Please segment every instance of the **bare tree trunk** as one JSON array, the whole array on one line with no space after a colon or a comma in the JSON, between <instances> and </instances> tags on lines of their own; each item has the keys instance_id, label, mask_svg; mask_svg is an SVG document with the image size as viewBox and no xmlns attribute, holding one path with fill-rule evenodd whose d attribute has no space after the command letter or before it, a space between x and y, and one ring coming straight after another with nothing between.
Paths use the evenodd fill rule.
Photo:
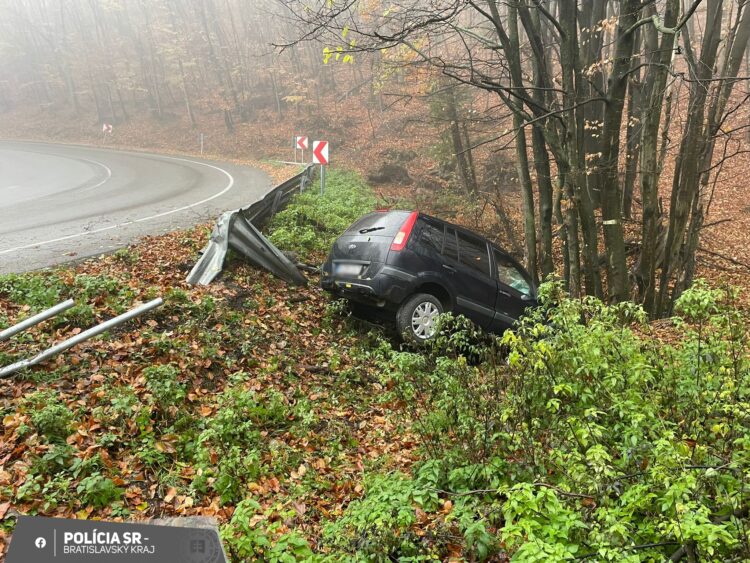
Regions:
<instances>
[{"instance_id":1,"label":"bare tree trunk","mask_svg":"<svg viewBox=\"0 0 750 563\"><path fill-rule=\"evenodd\" d=\"M453 150L452 150L462 183L465 190L470 196L476 196L477 192L477 186L471 174L462 136L458 107L455 88L450 86L444 79L443 83L445 95L441 97L444 104L445 102L445 114L449 122L450 137Z\"/></svg>"},{"instance_id":2,"label":"bare tree trunk","mask_svg":"<svg viewBox=\"0 0 750 563\"><path fill-rule=\"evenodd\" d=\"M195 128L197 124L193 110L190 98L188 91L186 78L183 63L181 57L178 61L179 69L180 69L181 83L182 90L187 113L190 121L191 127Z\"/></svg>"},{"instance_id":3,"label":"bare tree trunk","mask_svg":"<svg viewBox=\"0 0 750 563\"><path fill-rule=\"evenodd\" d=\"M540 263L543 280L554 272L552 237L552 226L553 206L552 201L553 191L549 157L542 133L537 126L532 128L532 143L534 158L534 162L539 192L539 218L541 238L541 256Z\"/></svg>"},{"instance_id":4,"label":"bare tree trunk","mask_svg":"<svg viewBox=\"0 0 750 563\"><path fill-rule=\"evenodd\" d=\"M542 125L534 124L531 131L533 156L539 194L539 226L541 242L540 253L540 266L543 279L555 272L552 253L552 207L553 189L552 185L550 161ZM519 14L532 50L533 83L532 100L539 108L547 106L548 98L545 94L550 86L549 70L545 52L544 39L546 35L542 27L538 10L531 11L522 3L519 7Z\"/></svg>"},{"instance_id":5,"label":"bare tree trunk","mask_svg":"<svg viewBox=\"0 0 750 563\"><path fill-rule=\"evenodd\" d=\"M675 34L663 34L661 43L658 43L656 29L644 28L644 45L647 52L646 59L650 64L644 83L640 156L641 168L642 231L641 238L641 253L636 274L640 298L646 311L653 314L655 306L656 286L656 272L659 254L659 228L661 219L658 201L658 187L661 169L658 159L658 140L665 86L671 65ZM668 0L665 8L664 19L664 26L675 26L679 12L680 0ZM664 119L669 120L668 109Z\"/></svg>"},{"instance_id":6,"label":"bare tree trunk","mask_svg":"<svg viewBox=\"0 0 750 563\"><path fill-rule=\"evenodd\" d=\"M589 294L602 297L602 287L598 264L598 238L594 213L594 204L586 184L584 141L584 117L581 109L583 102L583 92L575 86L584 80L578 65L578 51L576 2L572 0L560 0L560 22L564 35L561 46L560 55L563 89L563 106L570 109L562 113L566 132L565 144L567 148L567 169L565 173L565 182L570 200L569 215L567 219L571 277L578 274L581 254L583 260L586 289ZM580 219L580 224L583 248L578 248L578 221L570 217L571 210L575 211ZM579 294L582 288L571 279L571 291L575 294Z\"/></svg>"},{"instance_id":7,"label":"bare tree trunk","mask_svg":"<svg viewBox=\"0 0 750 563\"><path fill-rule=\"evenodd\" d=\"M462 126L463 140L465 149L464 149L467 159L470 177L472 185L478 190L479 186L477 178L476 169L473 154L471 139L466 121L463 121ZM373 127L373 136L375 136L375 132ZM369 111L369 105L368 107L368 113Z\"/></svg>"},{"instance_id":8,"label":"bare tree trunk","mask_svg":"<svg viewBox=\"0 0 750 563\"><path fill-rule=\"evenodd\" d=\"M638 19L640 0L622 0L620 4L620 13L617 32L619 39L615 48L613 69L609 80L602 138L603 185L602 190L602 220L608 269L609 295L612 301L623 301L629 299L629 286L621 211L621 203L622 199L618 172L620 136L630 64L634 42L634 33L628 32Z\"/></svg>"},{"instance_id":9,"label":"bare tree trunk","mask_svg":"<svg viewBox=\"0 0 750 563\"><path fill-rule=\"evenodd\" d=\"M705 31L699 60L695 62L691 48L686 40L686 57L691 70L690 98L688 104L688 113L691 117L684 132L681 144L679 164L675 171L670 202L670 214L665 249L664 262L661 273L659 291L656 304L656 314L660 315L669 309L668 296L673 275L678 266L678 255L686 240L686 229L689 223L691 207L698 191L702 165L708 140L705 138L704 121L709 87L721 38L721 24L723 12L723 0L708 0Z\"/></svg>"},{"instance_id":10,"label":"bare tree trunk","mask_svg":"<svg viewBox=\"0 0 750 563\"><path fill-rule=\"evenodd\" d=\"M526 266L535 283L538 283L538 270L534 198L529 166L526 133L520 111L514 111L513 116L513 124L516 131L516 159L518 176L521 184L523 203ZM512 5L508 5L508 21L510 45L512 50L507 55L514 59L512 65L515 70L512 74L514 86L522 87L520 68L520 46L518 22L518 10Z\"/></svg>"},{"instance_id":11,"label":"bare tree trunk","mask_svg":"<svg viewBox=\"0 0 750 563\"><path fill-rule=\"evenodd\" d=\"M510 108L513 112L513 124L516 135L515 143L516 149L516 162L517 172L522 191L523 203L525 250L525 260L527 268L534 280L538 279L536 240L535 211L533 197L533 189L530 178L522 102L515 98L510 99L498 90L500 97ZM508 33L504 28L498 7L497 0L487 0L492 23L504 48L510 70L512 86L520 91L523 87L523 79L520 55L520 46L518 24L518 9L513 5L507 5L508 17Z\"/></svg>"},{"instance_id":12,"label":"bare tree trunk","mask_svg":"<svg viewBox=\"0 0 750 563\"><path fill-rule=\"evenodd\" d=\"M622 216L631 219L634 189L638 173L639 151L639 146L641 134L641 123L642 85L640 81L640 71L635 71L629 76L627 117L625 174L622 197ZM640 52L641 34L639 29L635 40L634 53ZM633 57L631 67L636 68L640 63L641 57Z\"/></svg>"}]
</instances>

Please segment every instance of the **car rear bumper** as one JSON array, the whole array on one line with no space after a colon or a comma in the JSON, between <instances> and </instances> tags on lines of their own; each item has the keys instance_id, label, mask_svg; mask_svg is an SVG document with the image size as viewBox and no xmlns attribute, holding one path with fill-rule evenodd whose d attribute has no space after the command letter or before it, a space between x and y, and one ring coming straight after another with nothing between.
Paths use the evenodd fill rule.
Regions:
<instances>
[{"instance_id":1,"label":"car rear bumper","mask_svg":"<svg viewBox=\"0 0 750 563\"><path fill-rule=\"evenodd\" d=\"M337 296L375 306L384 308L397 307L410 293L410 289L416 277L404 272L386 266L374 277L367 279L351 279L333 276L324 269L321 278L321 287Z\"/></svg>"}]
</instances>

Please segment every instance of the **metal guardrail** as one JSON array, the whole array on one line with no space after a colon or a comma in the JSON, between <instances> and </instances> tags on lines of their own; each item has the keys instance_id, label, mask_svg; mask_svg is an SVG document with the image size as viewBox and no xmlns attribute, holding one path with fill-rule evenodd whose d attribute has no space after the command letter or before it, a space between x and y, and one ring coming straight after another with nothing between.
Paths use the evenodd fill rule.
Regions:
<instances>
[{"instance_id":1,"label":"metal guardrail","mask_svg":"<svg viewBox=\"0 0 750 563\"><path fill-rule=\"evenodd\" d=\"M266 269L288 282L302 285L306 285L306 279L292 262L261 234L256 227L279 211L289 200L294 193L304 191L312 181L313 165L308 165L303 171L272 189L258 201L246 207L224 213L219 217L201 257L188 275L186 281L192 285L209 285L221 271L229 248L239 253L253 264Z\"/></svg>"}]
</instances>

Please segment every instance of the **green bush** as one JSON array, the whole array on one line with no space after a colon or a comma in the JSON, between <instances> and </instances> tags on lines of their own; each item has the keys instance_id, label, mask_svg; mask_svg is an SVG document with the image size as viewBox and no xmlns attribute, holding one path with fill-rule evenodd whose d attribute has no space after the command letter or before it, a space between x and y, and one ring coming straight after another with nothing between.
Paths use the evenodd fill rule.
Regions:
<instances>
[{"instance_id":1,"label":"green bush","mask_svg":"<svg viewBox=\"0 0 750 563\"><path fill-rule=\"evenodd\" d=\"M99 508L103 508L121 499L123 492L121 488L117 487L111 479L107 478L97 473L81 479L77 487L76 491L81 498L82 504Z\"/></svg>"},{"instance_id":2,"label":"green bush","mask_svg":"<svg viewBox=\"0 0 750 563\"><path fill-rule=\"evenodd\" d=\"M263 514L259 503L252 499L246 499L237 504L231 520L222 530L222 539L233 561L253 561L260 560L270 563L294 563L300 561L312 562L322 559L314 556L306 540L294 532L282 533L277 532L282 523L281 517L270 523L266 517L271 515ZM260 515L264 516L259 523L254 523L254 518ZM274 515L283 517L293 515L293 511L288 515Z\"/></svg>"},{"instance_id":3,"label":"green bush","mask_svg":"<svg viewBox=\"0 0 750 563\"><path fill-rule=\"evenodd\" d=\"M334 169L329 172L326 178L326 189L322 198L315 186L296 196L288 206L270 221L270 240L280 248L305 255L311 253L327 253L336 238L352 223L362 215L375 209L376 200L370 189L358 174Z\"/></svg>"},{"instance_id":4,"label":"green bush","mask_svg":"<svg viewBox=\"0 0 750 563\"><path fill-rule=\"evenodd\" d=\"M72 431L71 425L74 419L72 411L53 393L49 391L39 391L29 396L25 401L26 407L30 414L30 421L35 430L50 442L64 442Z\"/></svg>"},{"instance_id":5,"label":"green bush","mask_svg":"<svg viewBox=\"0 0 750 563\"><path fill-rule=\"evenodd\" d=\"M416 483L402 474L398 473L380 476L373 476L366 484L366 492L364 498L351 503L342 517L325 529L324 537L331 545L344 551L355 552L369 557L379 556L384 560L395 560L401 557L412 557L420 553L419 537L410 530L416 521L415 498L417 491Z\"/></svg>"},{"instance_id":6,"label":"green bush","mask_svg":"<svg viewBox=\"0 0 750 563\"><path fill-rule=\"evenodd\" d=\"M151 400L153 405L157 407L160 412L164 413L168 412L171 408L178 405L185 399L187 392L187 388L186 384L179 381L180 370L173 364L152 365L143 370L143 374L146 380L146 387L151 394Z\"/></svg>"},{"instance_id":7,"label":"green bush","mask_svg":"<svg viewBox=\"0 0 750 563\"><path fill-rule=\"evenodd\" d=\"M518 562L584 559L619 561L667 560L680 549L692 560L745 560L749 555L744 533L750 511L745 487L750 475L750 380L746 353L747 321L735 307L735 295L697 283L678 300L671 344L652 336L642 309L629 303L607 306L592 298L569 300L557 284L542 286L542 307L523 321L515 333L508 332L483 350L471 349L477 343L469 329L443 334L444 342L420 355L395 351L382 362L383 372L391 374L394 393L409 406L414 427L423 439L425 457L437 464L432 490L455 502L444 523L462 535L465 556L474 559L509 556ZM414 523L407 508L417 503L418 479L385 475L329 529L338 532L337 547L351 554L388 553L394 558L414 554ZM467 346L482 361L466 361ZM446 557L436 537L429 543ZM406 511L403 519L393 517L399 507Z\"/></svg>"},{"instance_id":8,"label":"green bush","mask_svg":"<svg viewBox=\"0 0 750 563\"><path fill-rule=\"evenodd\" d=\"M200 492L204 492L210 488L220 495L222 503L236 502L242 498L246 483L257 478L261 472L261 450L267 447L267 437L262 439L261 432L280 429L287 425L286 408L280 394L272 393L265 397L259 397L253 392L240 387L225 390L219 401L222 406L213 418L208 420L205 428L198 438L197 464L200 470L193 482L193 487Z\"/></svg>"},{"instance_id":9,"label":"green bush","mask_svg":"<svg viewBox=\"0 0 750 563\"><path fill-rule=\"evenodd\" d=\"M65 291L65 286L58 277L50 273L31 273L29 274L9 274L0 276L0 294L5 294L13 302L20 305L29 305L34 312L51 307L60 302Z\"/></svg>"},{"instance_id":10,"label":"green bush","mask_svg":"<svg viewBox=\"0 0 750 563\"><path fill-rule=\"evenodd\" d=\"M94 321L93 303L103 301L117 313L124 312L132 298L132 290L120 280L104 275L76 275L71 284L60 277L61 273L53 272L33 272L21 274L0 275L0 295L7 295L10 301L20 305L28 305L32 314L51 307L68 298L75 299L76 305L49 321L54 326L65 326L89 327Z\"/></svg>"}]
</instances>

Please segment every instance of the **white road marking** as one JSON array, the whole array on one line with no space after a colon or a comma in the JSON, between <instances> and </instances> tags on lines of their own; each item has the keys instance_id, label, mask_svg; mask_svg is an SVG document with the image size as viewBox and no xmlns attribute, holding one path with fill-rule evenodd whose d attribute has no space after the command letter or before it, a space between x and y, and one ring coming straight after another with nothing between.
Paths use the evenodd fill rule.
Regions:
<instances>
[{"instance_id":1,"label":"white road marking","mask_svg":"<svg viewBox=\"0 0 750 563\"><path fill-rule=\"evenodd\" d=\"M112 171L108 166L103 163L93 160L81 158L79 156L78 160L79 160L100 166L105 169L106 175L105 179L98 183L92 186L85 188L79 191L85 192L93 190L99 187L108 181L112 176Z\"/></svg>"},{"instance_id":2,"label":"white road marking","mask_svg":"<svg viewBox=\"0 0 750 563\"><path fill-rule=\"evenodd\" d=\"M229 191L234 185L234 177L227 171L217 166L185 158L162 156L160 154L159 158L163 158L188 162L209 167L219 171L226 175L229 179L227 186L221 191L209 197L197 202L172 210L118 224L74 234L39 242L37 242L0 251L0 255L6 254L29 248L36 247L81 237L127 226L137 223L143 222L177 213L203 204L223 195Z\"/></svg>"},{"instance_id":3,"label":"white road marking","mask_svg":"<svg viewBox=\"0 0 750 563\"><path fill-rule=\"evenodd\" d=\"M58 154L57 156L61 158L67 158L70 160L78 160L102 167L105 171L106 176L103 180L96 184L79 191L86 192L98 188L112 178L112 170L105 164L94 160L78 157L67 157L67 156ZM8 189L16 189L26 186L18 185L13 185L5 187ZM48 154L46 153L36 153L39 154ZM25 151L16 151L20 153Z\"/></svg>"}]
</instances>

